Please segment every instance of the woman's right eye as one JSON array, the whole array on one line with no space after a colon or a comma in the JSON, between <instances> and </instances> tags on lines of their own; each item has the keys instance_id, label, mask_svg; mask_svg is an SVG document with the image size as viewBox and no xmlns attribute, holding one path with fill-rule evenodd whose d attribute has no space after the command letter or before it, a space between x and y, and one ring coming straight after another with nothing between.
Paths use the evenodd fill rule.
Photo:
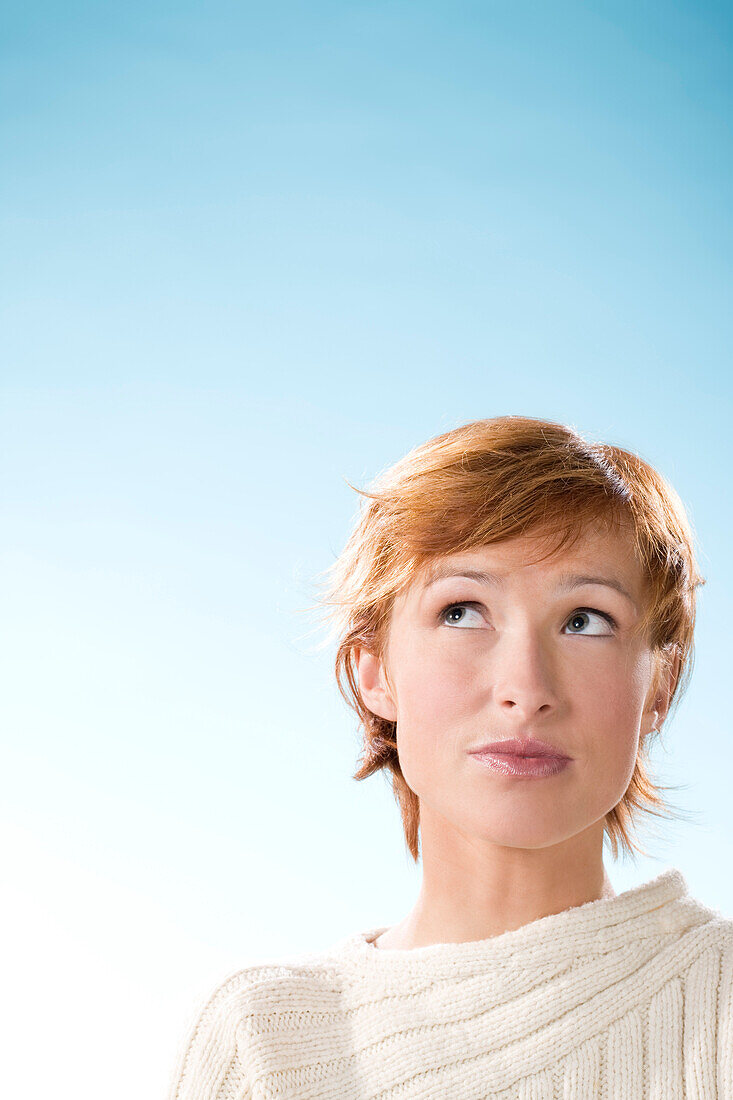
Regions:
<instances>
[{"instance_id":1,"label":"woman's right eye","mask_svg":"<svg viewBox=\"0 0 733 1100\"><path fill-rule=\"evenodd\" d=\"M470 627L478 625L484 621L476 606L470 603L453 603L444 608L440 614L440 621L451 626L461 626L465 625ZM469 612L476 616L478 621L471 622L471 620L466 618L465 612Z\"/></svg>"}]
</instances>

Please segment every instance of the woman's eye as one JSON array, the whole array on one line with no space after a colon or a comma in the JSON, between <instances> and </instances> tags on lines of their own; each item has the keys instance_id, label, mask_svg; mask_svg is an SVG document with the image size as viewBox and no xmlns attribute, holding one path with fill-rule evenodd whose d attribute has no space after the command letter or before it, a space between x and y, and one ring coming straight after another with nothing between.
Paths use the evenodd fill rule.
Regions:
<instances>
[{"instance_id":1,"label":"woman's eye","mask_svg":"<svg viewBox=\"0 0 733 1100\"><path fill-rule=\"evenodd\" d=\"M600 636L613 634L613 627L615 623L608 614L591 609L577 609L571 616L566 625L570 628L568 633Z\"/></svg>"},{"instance_id":2,"label":"woman's eye","mask_svg":"<svg viewBox=\"0 0 733 1100\"><path fill-rule=\"evenodd\" d=\"M440 612L440 620L450 626L473 626L480 625L484 621L479 611L473 606L467 603L451 604ZM472 621L470 617L472 614L476 618Z\"/></svg>"}]
</instances>

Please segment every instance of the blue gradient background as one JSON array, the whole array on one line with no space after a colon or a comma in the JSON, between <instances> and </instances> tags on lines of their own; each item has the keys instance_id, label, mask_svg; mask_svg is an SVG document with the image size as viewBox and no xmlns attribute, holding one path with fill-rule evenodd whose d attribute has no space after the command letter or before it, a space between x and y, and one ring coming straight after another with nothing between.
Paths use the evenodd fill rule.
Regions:
<instances>
[{"instance_id":1,"label":"blue gradient background","mask_svg":"<svg viewBox=\"0 0 733 1100\"><path fill-rule=\"evenodd\" d=\"M420 879L404 848L398 811L381 776L357 785L358 731L333 682L332 658L310 613L318 577L343 547L359 502L345 480L362 485L417 443L470 419L512 413L556 419L639 452L671 479L691 513L707 583L700 596L695 675L656 757L658 780L681 785L673 797L691 816L642 834L650 857L608 865L617 893L676 865L700 901L733 914L730 685L731 165L731 6L720 3L284 3L209 3L9 4L2 39L2 230L3 682L2 855L8 1093L18 1100L72 1090L77 1100L116 1100L162 1096L188 1019L221 976L247 962L327 945L351 931L399 921L412 905Z\"/></svg>"}]
</instances>

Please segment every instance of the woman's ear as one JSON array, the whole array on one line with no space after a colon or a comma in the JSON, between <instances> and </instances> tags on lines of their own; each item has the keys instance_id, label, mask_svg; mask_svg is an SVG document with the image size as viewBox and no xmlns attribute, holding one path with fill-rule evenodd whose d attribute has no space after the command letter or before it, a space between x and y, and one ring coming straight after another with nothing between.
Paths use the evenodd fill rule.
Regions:
<instances>
[{"instance_id":1,"label":"woman's ear","mask_svg":"<svg viewBox=\"0 0 733 1100\"><path fill-rule=\"evenodd\" d=\"M397 710L385 676L382 659L362 648L357 648L355 658L358 675L360 694L364 703L375 715L389 721L397 721Z\"/></svg>"},{"instance_id":2,"label":"woman's ear","mask_svg":"<svg viewBox=\"0 0 733 1100\"><path fill-rule=\"evenodd\" d=\"M643 715L642 724L642 733L643 737L654 729L659 729L666 718L680 673L681 658L677 653L671 660L666 654L658 653L654 655L655 667L654 680L648 696L648 703Z\"/></svg>"}]
</instances>

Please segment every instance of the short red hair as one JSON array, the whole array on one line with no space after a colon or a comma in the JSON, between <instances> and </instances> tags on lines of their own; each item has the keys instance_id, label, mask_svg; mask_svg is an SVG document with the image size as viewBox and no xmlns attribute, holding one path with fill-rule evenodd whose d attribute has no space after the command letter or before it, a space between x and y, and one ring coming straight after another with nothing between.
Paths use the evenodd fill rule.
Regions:
<instances>
[{"instance_id":1,"label":"short red hair","mask_svg":"<svg viewBox=\"0 0 733 1100\"><path fill-rule=\"evenodd\" d=\"M590 522L630 525L647 582L648 599L639 629L646 630L659 667L676 669L672 697L677 704L692 674L696 587L705 583L696 566L691 525L677 491L650 465L636 454L605 443L589 443L569 426L530 417L504 416L473 421L428 440L381 474L366 490L353 487L362 497L361 510L343 551L327 572L331 579L319 604L328 607L338 641L335 668L339 690L358 716L364 740L357 781L386 768L401 811L406 845L415 863L419 856L420 799L406 784L400 767L394 723L371 713L361 698L356 671L356 652L360 647L382 658L385 652L392 606L395 597L431 559L529 533L556 535L551 553L571 546ZM622 800L606 815L606 832L615 860L620 844L629 855L642 850L632 839L631 829L636 812L668 816L668 810L648 772L649 737L641 741L633 776Z\"/></svg>"}]
</instances>

